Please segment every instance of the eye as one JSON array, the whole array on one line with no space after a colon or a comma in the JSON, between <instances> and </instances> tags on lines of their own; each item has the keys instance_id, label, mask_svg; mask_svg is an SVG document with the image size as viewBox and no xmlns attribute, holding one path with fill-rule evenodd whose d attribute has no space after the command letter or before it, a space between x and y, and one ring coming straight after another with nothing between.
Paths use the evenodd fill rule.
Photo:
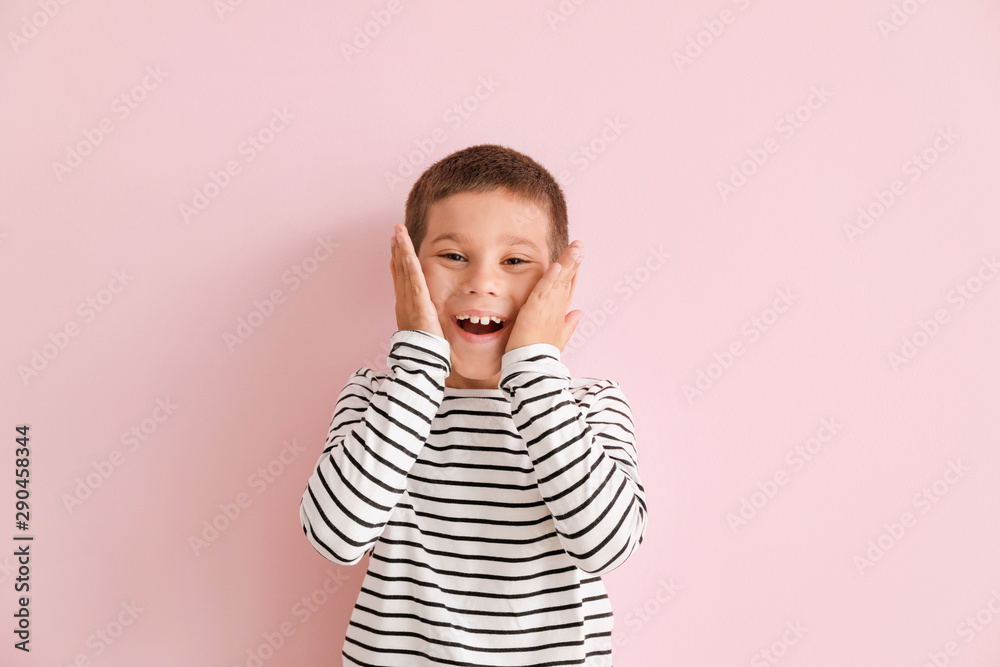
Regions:
<instances>
[{"instance_id":1,"label":"eye","mask_svg":"<svg viewBox=\"0 0 1000 667\"><path fill-rule=\"evenodd\" d=\"M464 258L460 255L456 253L443 253L437 256L451 259L449 258L457 258L460 260L464 260Z\"/></svg>"},{"instance_id":2,"label":"eye","mask_svg":"<svg viewBox=\"0 0 1000 667\"><path fill-rule=\"evenodd\" d=\"M515 266L520 265L522 265L530 263L529 261L518 257L514 257L504 261L512 262L510 261L512 261L516 262Z\"/></svg>"}]
</instances>

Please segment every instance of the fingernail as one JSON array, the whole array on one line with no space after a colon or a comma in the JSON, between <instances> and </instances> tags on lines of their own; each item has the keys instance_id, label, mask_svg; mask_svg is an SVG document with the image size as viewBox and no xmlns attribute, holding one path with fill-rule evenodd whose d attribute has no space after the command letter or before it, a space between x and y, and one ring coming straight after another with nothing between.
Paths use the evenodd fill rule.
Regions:
<instances>
[{"instance_id":1,"label":"fingernail","mask_svg":"<svg viewBox=\"0 0 1000 667\"><path fill-rule=\"evenodd\" d=\"M583 256L582 254L575 254L574 257L575 263L579 263L582 262Z\"/></svg>"}]
</instances>

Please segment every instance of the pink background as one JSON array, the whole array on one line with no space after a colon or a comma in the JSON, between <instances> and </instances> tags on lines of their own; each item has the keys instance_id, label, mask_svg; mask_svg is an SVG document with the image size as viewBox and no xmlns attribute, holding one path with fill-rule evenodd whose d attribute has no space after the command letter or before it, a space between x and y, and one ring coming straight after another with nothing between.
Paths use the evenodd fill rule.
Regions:
<instances>
[{"instance_id":1,"label":"pink background","mask_svg":"<svg viewBox=\"0 0 1000 667\"><path fill-rule=\"evenodd\" d=\"M650 515L645 543L625 565L605 578L616 612L615 665L1000 665L1000 455L998 451L999 191L1000 5L992 1L810 3L754 0L640 3L243 2L220 14L221 1L116 3L10 0L0 6L0 203L0 306L4 316L0 530L0 663L6 665L203 666L340 664L339 647L365 567L339 568L311 550L298 523L298 503L347 376L362 365L382 367L394 321L387 240L415 177L432 161L473 143L503 143L533 156L558 177L568 197L572 237L588 246L573 304L587 313L563 359L575 375L617 379L632 403ZM31 425L31 653L13 650L14 426ZM197 550L189 541L214 521L224 528Z\"/></svg>"}]
</instances>

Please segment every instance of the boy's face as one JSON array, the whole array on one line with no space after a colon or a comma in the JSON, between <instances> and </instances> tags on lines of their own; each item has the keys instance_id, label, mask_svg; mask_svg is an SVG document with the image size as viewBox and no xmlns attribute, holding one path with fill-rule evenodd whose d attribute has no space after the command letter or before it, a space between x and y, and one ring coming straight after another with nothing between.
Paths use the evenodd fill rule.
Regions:
<instances>
[{"instance_id":1,"label":"boy's face","mask_svg":"<svg viewBox=\"0 0 1000 667\"><path fill-rule=\"evenodd\" d=\"M518 201L508 190L499 189L488 193L465 192L449 196L434 203L428 210L426 231L418 253L418 258L445 337L451 345L452 372L446 380L446 386L465 388L498 388L501 358L518 312L549 264L548 217L538 205ZM472 324L467 319L461 325L456 315L475 314L482 310L507 320L496 334L477 335L461 328Z\"/></svg>"}]
</instances>

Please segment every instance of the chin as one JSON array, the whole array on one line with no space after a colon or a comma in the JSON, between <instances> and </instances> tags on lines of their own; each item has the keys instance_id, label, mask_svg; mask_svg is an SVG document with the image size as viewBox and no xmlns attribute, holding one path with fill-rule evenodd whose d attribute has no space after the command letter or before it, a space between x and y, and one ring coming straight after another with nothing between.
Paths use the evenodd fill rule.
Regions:
<instances>
[{"instance_id":1,"label":"chin","mask_svg":"<svg viewBox=\"0 0 1000 667\"><path fill-rule=\"evenodd\" d=\"M497 358L491 362L467 362L461 359L455 360L454 361L452 370L463 377L472 380L489 380L495 377L501 371L501 360Z\"/></svg>"}]
</instances>

